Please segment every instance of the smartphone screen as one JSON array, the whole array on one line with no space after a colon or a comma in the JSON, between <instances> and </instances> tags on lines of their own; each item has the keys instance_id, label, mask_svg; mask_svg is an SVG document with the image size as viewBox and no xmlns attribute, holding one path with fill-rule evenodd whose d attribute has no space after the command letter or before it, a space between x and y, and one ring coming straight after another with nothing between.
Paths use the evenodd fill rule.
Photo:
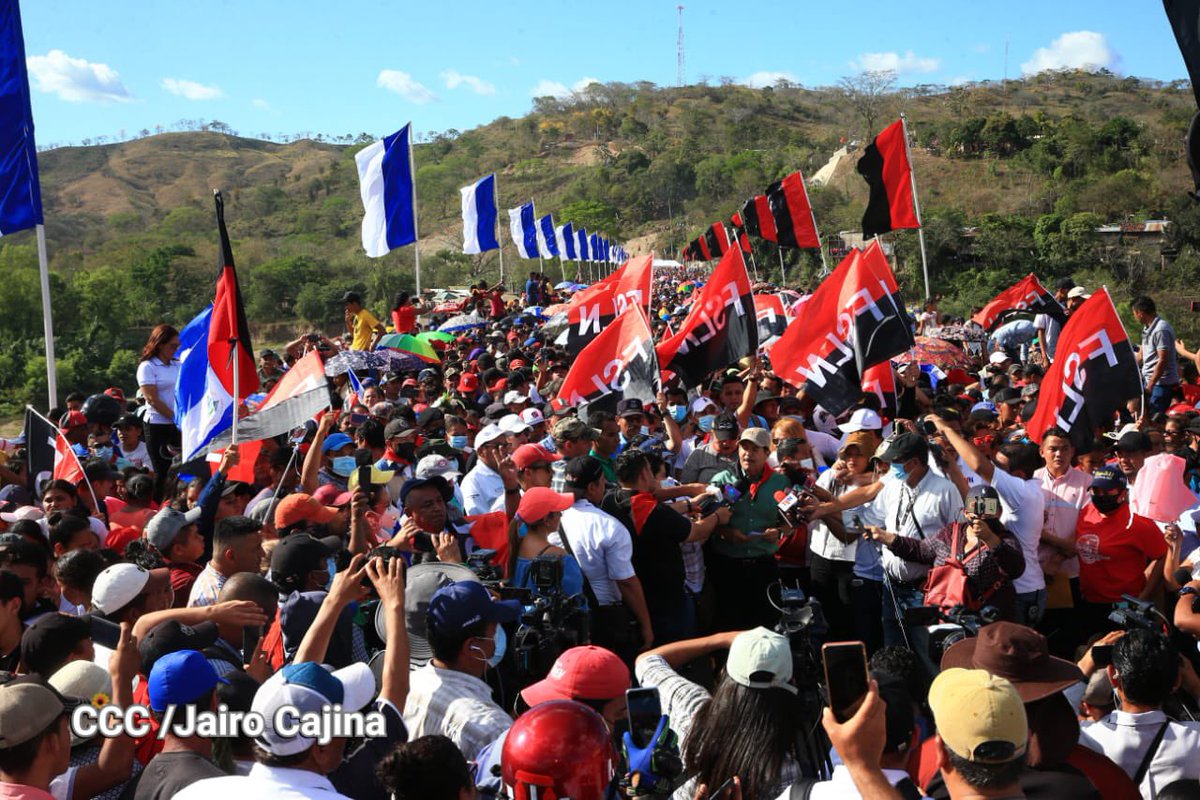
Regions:
<instances>
[{"instance_id":1,"label":"smartphone screen","mask_svg":"<svg viewBox=\"0 0 1200 800\"><path fill-rule=\"evenodd\" d=\"M662 715L658 689L653 687L632 688L626 691L627 709L631 737L638 747L647 747L652 741Z\"/></svg>"},{"instance_id":2,"label":"smartphone screen","mask_svg":"<svg viewBox=\"0 0 1200 800\"><path fill-rule=\"evenodd\" d=\"M90 635L94 643L112 650L117 648L120 638L120 628L118 624L93 614L90 618Z\"/></svg>"},{"instance_id":3,"label":"smartphone screen","mask_svg":"<svg viewBox=\"0 0 1200 800\"><path fill-rule=\"evenodd\" d=\"M242 652L243 656L243 664L249 664L251 661L259 645L263 632L261 626L245 626L243 629Z\"/></svg>"},{"instance_id":4,"label":"smartphone screen","mask_svg":"<svg viewBox=\"0 0 1200 800\"><path fill-rule=\"evenodd\" d=\"M364 491L369 491L371 487L372 466L368 465L358 467L357 485Z\"/></svg>"},{"instance_id":5,"label":"smartphone screen","mask_svg":"<svg viewBox=\"0 0 1200 800\"><path fill-rule=\"evenodd\" d=\"M869 683L865 645L861 642L826 643L822 648L822 655L831 711L839 722L844 722L851 718L867 694Z\"/></svg>"},{"instance_id":6,"label":"smartphone screen","mask_svg":"<svg viewBox=\"0 0 1200 800\"><path fill-rule=\"evenodd\" d=\"M1094 645L1091 649L1093 663L1098 667L1106 667L1112 664L1112 657L1113 645Z\"/></svg>"}]
</instances>

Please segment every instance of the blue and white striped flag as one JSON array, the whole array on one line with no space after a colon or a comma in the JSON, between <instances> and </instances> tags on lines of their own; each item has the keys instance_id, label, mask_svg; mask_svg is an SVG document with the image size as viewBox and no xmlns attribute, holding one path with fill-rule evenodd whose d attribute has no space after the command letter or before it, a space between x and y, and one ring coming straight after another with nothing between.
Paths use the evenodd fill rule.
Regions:
<instances>
[{"instance_id":1,"label":"blue and white striped flag","mask_svg":"<svg viewBox=\"0 0 1200 800\"><path fill-rule=\"evenodd\" d=\"M393 249L415 242L417 237L415 193L410 147L411 122L395 133L368 146L357 153L355 159L360 180L360 192L364 208L362 239L364 249L368 257L381 257Z\"/></svg>"},{"instance_id":2,"label":"blue and white striped flag","mask_svg":"<svg viewBox=\"0 0 1200 800\"><path fill-rule=\"evenodd\" d=\"M556 237L556 233L551 214L539 218L537 225L537 239L539 251L543 258L549 258L558 256L560 251Z\"/></svg>"},{"instance_id":3,"label":"blue and white striped flag","mask_svg":"<svg viewBox=\"0 0 1200 800\"><path fill-rule=\"evenodd\" d=\"M464 241L463 252L467 254L476 254L499 248L496 233L496 225L498 213L496 198L496 178L494 173L461 190Z\"/></svg>"},{"instance_id":4,"label":"blue and white striped flag","mask_svg":"<svg viewBox=\"0 0 1200 800\"><path fill-rule=\"evenodd\" d=\"M539 255L535 216L534 203L530 201L514 209L509 209L510 227L512 238L520 256L525 259L537 259Z\"/></svg>"},{"instance_id":5,"label":"blue and white striped flag","mask_svg":"<svg viewBox=\"0 0 1200 800\"><path fill-rule=\"evenodd\" d=\"M567 223L556 228L556 236L560 258L564 260L578 261L574 231L572 223Z\"/></svg>"},{"instance_id":6,"label":"blue and white striped flag","mask_svg":"<svg viewBox=\"0 0 1200 800\"><path fill-rule=\"evenodd\" d=\"M589 238L586 229L581 228L576 230L576 237L577 251L579 256L579 260L584 261L590 260L591 257L589 245Z\"/></svg>"},{"instance_id":7,"label":"blue and white striped flag","mask_svg":"<svg viewBox=\"0 0 1200 800\"><path fill-rule=\"evenodd\" d=\"M43 217L26 60L18 0L3 0L0 4L0 155L0 236L30 228L43 223Z\"/></svg>"}]
</instances>

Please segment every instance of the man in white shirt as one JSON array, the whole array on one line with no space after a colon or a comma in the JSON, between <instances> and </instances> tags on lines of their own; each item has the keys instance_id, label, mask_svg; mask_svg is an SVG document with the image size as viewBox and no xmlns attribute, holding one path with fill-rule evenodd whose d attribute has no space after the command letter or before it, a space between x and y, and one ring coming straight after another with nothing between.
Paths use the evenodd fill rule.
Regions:
<instances>
[{"instance_id":1,"label":"man in white shirt","mask_svg":"<svg viewBox=\"0 0 1200 800\"><path fill-rule=\"evenodd\" d=\"M1108 757L1134 779L1143 798L1154 800L1161 789L1177 779L1200 779L1200 723L1170 721L1161 709L1179 680L1179 654L1160 633L1135 628L1118 639L1112 648L1112 662L1106 669L1122 708L1099 721L1082 724L1079 743Z\"/></svg>"},{"instance_id":2,"label":"man in white shirt","mask_svg":"<svg viewBox=\"0 0 1200 800\"><path fill-rule=\"evenodd\" d=\"M451 739L468 761L474 760L483 748L494 741L512 725L512 718L493 700L490 686L482 679L488 667L494 667L504 655L507 640L499 623L516 621L523 609L518 601L494 601L486 588L480 583L465 580L451 583L436 591L428 603L426 635L434 658L429 663L413 672L403 717L411 738L429 735L443 735Z\"/></svg>"},{"instance_id":3,"label":"man in white shirt","mask_svg":"<svg viewBox=\"0 0 1200 800\"><path fill-rule=\"evenodd\" d=\"M1045 466L1033 474L1041 484L1045 503L1045 521L1038 550L1039 562L1043 569L1047 586L1047 609L1045 613L1047 632L1058 655L1073 656L1074 647L1079 644L1074 608L1079 597L1079 565L1075 542L1075 530L1080 511L1090 500L1091 475L1072 465L1075 449L1066 431L1056 426L1044 431L1040 451Z\"/></svg>"},{"instance_id":4,"label":"man in white shirt","mask_svg":"<svg viewBox=\"0 0 1200 800\"><path fill-rule=\"evenodd\" d=\"M465 512L467 516L488 513L505 492L504 480L500 472L500 463L507 454L506 434L497 424L488 424L476 434L475 448L478 459L474 467L462 479L461 486Z\"/></svg>"},{"instance_id":5,"label":"man in white shirt","mask_svg":"<svg viewBox=\"0 0 1200 800\"><path fill-rule=\"evenodd\" d=\"M1036 446L1028 443L1011 443L1000 446L991 460L969 441L942 420L930 417L962 459L983 481L997 490L1001 504L1001 524L1019 540L1025 560L1025 568L1021 576L1012 576L1017 597L1016 604L1017 622L1033 627L1039 622L1046 605L1045 578L1038 560L1038 548L1042 535L1045 501L1040 480L1034 477L1042 462Z\"/></svg>"}]
</instances>

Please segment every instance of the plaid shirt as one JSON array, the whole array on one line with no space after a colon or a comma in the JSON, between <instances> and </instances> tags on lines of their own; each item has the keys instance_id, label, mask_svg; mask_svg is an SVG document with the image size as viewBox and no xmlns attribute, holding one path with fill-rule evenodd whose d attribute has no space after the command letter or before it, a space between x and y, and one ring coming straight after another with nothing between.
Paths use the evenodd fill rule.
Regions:
<instances>
[{"instance_id":1,"label":"plaid shirt","mask_svg":"<svg viewBox=\"0 0 1200 800\"><path fill-rule=\"evenodd\" d=\"M188 607L206 606L215 605L218 601L218 594L228 578L214 569L211 560L196 578L192 586L187 603Z\"/></svg>"},{"instance_id":2,"label":"plaid shirt","mask_svg":"<svg viewBox=\"0 0 1200 800\"><path fill-rule=\"evenodd\" d=\"M430 663L411 673L409 693L405 705L403 718L411 740L426 735L444 735L453 741L468 761L473 761L484 747L494 741L512 725L513 720L493 701L490 687L480 679L462 672L438 668Z\"/></svg>"}]
</instances>

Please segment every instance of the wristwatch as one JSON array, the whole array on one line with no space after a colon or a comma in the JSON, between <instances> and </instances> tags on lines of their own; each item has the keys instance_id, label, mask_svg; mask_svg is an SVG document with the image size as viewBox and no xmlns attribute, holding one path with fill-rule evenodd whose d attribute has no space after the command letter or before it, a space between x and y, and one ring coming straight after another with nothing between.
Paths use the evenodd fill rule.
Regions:
<instances>
[{"instance_id":1,"label":"wristwatch","mask_svg":"<svg viewBox=\"0 0 1200 800\"><path fill-rule=\"evenodd\" d=\"M1200 590L1192 586L1182 586L1177 593L1179 597L1191 595L1194 596L1200 596Z\"/></svg>"}]
</instances>

